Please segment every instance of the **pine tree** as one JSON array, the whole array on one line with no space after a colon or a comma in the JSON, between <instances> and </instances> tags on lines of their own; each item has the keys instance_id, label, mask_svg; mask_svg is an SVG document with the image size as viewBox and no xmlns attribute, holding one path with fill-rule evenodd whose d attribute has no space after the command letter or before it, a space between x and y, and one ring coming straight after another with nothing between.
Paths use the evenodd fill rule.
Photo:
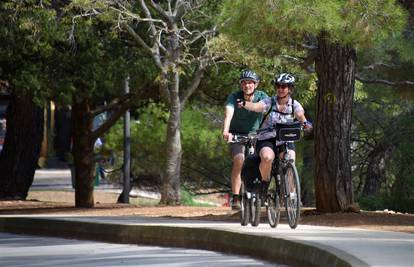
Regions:
<instances>
[{"instance_id":1,"label":"pine tree","mask_svg":"<svg viewBox=\"0 0 414 267\"><path fill-rule=\"evenodd\" d=\"M224 7L223 18L228 34L252 48L273 53L290 58L295 58L296 62L307 71L315 72L317 76L317 111L315 125L315 193L317 210L323 212L333 212L346 210L354 203L351 172L350 143L352 108L355 86L357 55L358 50L380 42L391 35L399 35L405 23L405 13L393 0L343 1L334 0L322 1L306 0L302 1L270 0L264 1L240 0L238 1L227 1Z\"/></svg>"}]
</instances>

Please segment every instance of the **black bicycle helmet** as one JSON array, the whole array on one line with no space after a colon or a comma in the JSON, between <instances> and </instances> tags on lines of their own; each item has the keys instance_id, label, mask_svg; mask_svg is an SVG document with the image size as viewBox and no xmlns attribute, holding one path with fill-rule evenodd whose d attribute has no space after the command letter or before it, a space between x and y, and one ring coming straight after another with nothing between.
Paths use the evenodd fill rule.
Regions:
<instances>
[{"instance_id":1,"label":"black bicycle helmet","mask_svg":"<svg viewBox=\"0 0 414 267\"><path fill-rule=\"evenodd\" d=\"M272 81L272 84L275 85L282 84L286 84L290 86L293 86L295 82L295 79L291 74L287 73L283 73L279 75L275 75L275 77Z\"/></svg>"},{"instance_id":2,"label":"black bicycle helmet","mask_svg":"<svg viewBox=\"0 0 414 267\"><path fill-rule=\"evenodd\" d=\"M250 70L246 70L241 73L239 80L240 83L245 80L252 80L257 83L260 81L260 77L254 71Z\"/></svg>"}]
</instances>

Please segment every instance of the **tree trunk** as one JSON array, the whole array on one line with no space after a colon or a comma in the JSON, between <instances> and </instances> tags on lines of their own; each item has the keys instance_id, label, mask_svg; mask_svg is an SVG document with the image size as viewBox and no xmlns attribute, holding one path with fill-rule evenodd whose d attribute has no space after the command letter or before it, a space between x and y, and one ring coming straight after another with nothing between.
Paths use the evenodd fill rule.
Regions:
<instances>
[{"instance_id":1,"label":"tree trunk","mask_svg":"<svg viewBox=\"0 0 414 267\"><path fill-rule=\"evenodd\" d=\"M356 53L354 48L348 46L344 46L330 42L325 34L321 34L318 38L318 54L316 60L316 72L318 77L317 110L315 128L315 189L316 207L319 212L335 212L347 210L353 202L353 192L351 170L350 143L351 126L356 64Z\"/></svg>"},{"instance_id":2,"label":"tree trunk","mask_svg":"<svg viewBox=\"0 0 414 267\"><path fill-rule=\"evenodd\" d=\"M180 128L181 124L181 105L179 95L179 73L173 73L172 84L170 84L170 114L167 125L166 148L166 168L165 173L162 177L161 196L160 204L177 205L181 204L180 187L180 172L182 151L181 140L181 132Z\"/></svg>"},{"instance_id":3,"label":"tree trunk","mask_svg":"<svg viewBox=\"0 0 414 267\"><path fill-rule=\"evenodd\" d=\"M313 174L314 170L313 149L313 143L312 145L308 142L302 142L303 148L300 152L300 155L297 154L297 160L301 155L303 164L302 169L300 174L301 186L301 201L304 206L315 206L314 199L315 199L314 192L314 185Z\"/></svg>"},{"instance_id":4,"label":"tree trunk","mask_svg":"<svg viewBox=\"0 0 414 267\"><path fill-rule=\"evenodd\" d=\"M368 155L369 160L368 161L367 172L365 177L364 188L363 186L362 196L373 196L377 195L380 191L381 187L386 181L386 166L389 159L389 155L392 155L395 148L395 146L389 142L383 142L378 144L376 148Z\"/></svg>"},{"instance_id":5,"label":"tree trunk","mask_svg":"<svg viewBox=\"0 0 414 267\"><path fill-rule=\"evenodd\" d=\"M44 121L42 108L35 105L32 101L32 97L28 96L17 96L12 94L6 113L7 123L7 129L4 146L0 156L0 198L22 199L26 199L29 189L33 182L34 175L38 162L43 134Z\"/></svg>"},{"instance_id":6,"label":"tree trunk","mask_svg":"<svg viewBox=\"0 0 414 267\"><path fill-rule=\"evenodd\" d=\"M72 129L71 120L71 111L67 106L61 107L57 106L55 113L55 129L54 148L56 152L56 156L62 161L67 161L67 155L71 149L71 138L72 132L71 134Z\"/></svg>"},{"instance_id":7,"label":"tree trunk","mask_svg":"<svg viewBox=\"0 0 414 267\"><path fill-rule=\"evenodd\" d=\"M93 119L90 115L90 100L86 99L73 105L72 114L73 136L73 149L72 151L74 160L75 174L75 206L78 207L90 208L94 206L93 188L94 184L95 164L93 154L94 141L92 137L92 123Z\"/></svg>"},{"instance_id":8,"label":"tree trunk","mask_svg":"<svg viewBox=\"0 0 414 267\"><path fill-rule=\"evenodd\" d=\"M365 179L364 188L363 186L362 196L374 196L378 193L380 188L383 181L385 181L385 174L384 163L382 155L376 155L371 157L369 160L369 163L367 167L367 171Z\"/></svg>"}]
</instances>

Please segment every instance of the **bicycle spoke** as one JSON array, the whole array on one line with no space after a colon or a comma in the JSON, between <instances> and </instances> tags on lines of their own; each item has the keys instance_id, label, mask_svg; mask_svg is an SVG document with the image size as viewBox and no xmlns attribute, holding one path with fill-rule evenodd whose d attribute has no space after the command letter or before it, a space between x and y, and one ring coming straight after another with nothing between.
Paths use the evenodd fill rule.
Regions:
<instances>
[{"instance_id":1,"label":"bicycle spoke","mask_svg":"<svg viewBox=\"0 0 414 267\"><path fill-rule=\"evenodd\" d=\"M300 214L300 196L299 177L297 176L297 172L295 166L290 163L285 170L285 190L286 194L285 198L285 202L288 219L289 224L291 228L295 228L298 222Z\"/></svg>"}]
</instances>

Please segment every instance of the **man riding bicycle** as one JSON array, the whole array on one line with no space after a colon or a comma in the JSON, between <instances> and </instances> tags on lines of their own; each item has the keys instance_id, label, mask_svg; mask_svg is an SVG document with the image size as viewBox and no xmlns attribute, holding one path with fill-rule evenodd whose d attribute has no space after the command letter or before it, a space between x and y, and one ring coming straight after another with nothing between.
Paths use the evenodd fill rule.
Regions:
<instances>
[{"instance_id":1,"label":"man riding bicycle","mask_svg":"<svg viewBox=\"0 0 414 267\"><path fill-rule=\"evenodd\" d=\"M291 97L294 87L295 79L291 74L283 73L279 75L276 75L272 83L275 88L275 96L266 98L256 103L244 101L243 99L238 99L238 106L247 110L265 114L261 129L265 129L271 127L277 123L282 123L293 122L295 119L302 123L304 129L309 129L313 127L306 119L302 105ZM275 155L279 155L281 159L284 155L280 152L284 151L283 146L287 145L289 154L291 159L295 160L295 148L293 143L287 143L276 141L276 130L263 132L258 135L258 140L256 144L256 150L261 159L259 167L262 180L262 192L266 192L269 185L272 167L272 163L275 158Z\"/></svg>"},{"instance_id":2,"label":"man riding bicycle","mask_svg":"<svg viewBox=\"0 0 414 267\"><path fill-rule=\"evenodd\" d=\"M223 129L223 139L231 142L233 134L247 134L258 129L262 118L262 114L249 111L238 107L237 103L237 99L242 99L247 103L256 103L268 97L266 93L255 89L259 86L260 79L259 76L254 72L250 70L245 70L240 74L239 82L241 86L241 90L235 92L228 96L225 106L225 113ZM239 195L241 183L241 172L245 156L245 145L237 143L231 143L231 153L233 164L232 163L231 180L232 194L231 205L232 209L236 210L240 209L240 197Z\"/></svg>"}]
</instances>

